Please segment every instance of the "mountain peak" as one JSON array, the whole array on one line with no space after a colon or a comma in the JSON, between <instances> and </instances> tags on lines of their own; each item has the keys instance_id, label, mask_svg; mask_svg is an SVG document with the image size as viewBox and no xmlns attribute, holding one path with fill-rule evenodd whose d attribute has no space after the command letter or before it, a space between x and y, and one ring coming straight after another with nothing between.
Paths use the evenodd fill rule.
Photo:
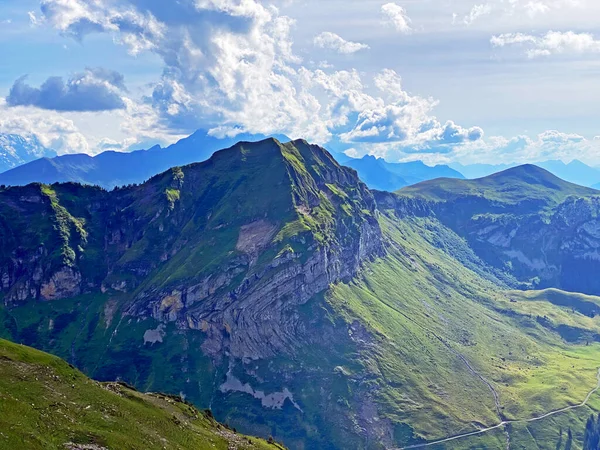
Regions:
<instances>
[{"instance_id":1,"label":"mountain peak","mask_svg":"<svg viewBox=\"0 0 600 450\"><path fill-rule=\"evenodd\" d=\"M533 164L524 164L504 170L504 171L491 175L482 179L483 181L487 178L491 180L506 182L510 182L510 180L519 183L523 183L531 185L541 185L547 188L557 190L561 190L567 185L571 185L571 183L563 180L545 169Z\"/></svg>"},{"instance_id":2,"label":"mountain peak","mask_svg":"<svg viewBox=\"0 0 600 450\"><path fill-rule=\"evenodd\" d=\"M525 164L512 167L504 170L495 174L490 175L489 177L515 176L532 175L539 177L551 177L558 178L551 173L547 170L540 167L534 164Z\"/></svg>"},{"instance_id":3,"label":"mountain peak","mask_svg":"<svg viewBox=\"0 0 600 450\"><path fill-rule=\"evenodd\" d=\"M489 176L472 180L441 179L424 182L402 189L398 194L418 197L434 201L451 201L461 198L485 199L500 204L530 204L535 208L554 205L563 201L570 195L586 196L596 194L595 190L567 182L557 177L550 172L533 164L526 164L501 171Z\"/></svg>"}]
</instances>

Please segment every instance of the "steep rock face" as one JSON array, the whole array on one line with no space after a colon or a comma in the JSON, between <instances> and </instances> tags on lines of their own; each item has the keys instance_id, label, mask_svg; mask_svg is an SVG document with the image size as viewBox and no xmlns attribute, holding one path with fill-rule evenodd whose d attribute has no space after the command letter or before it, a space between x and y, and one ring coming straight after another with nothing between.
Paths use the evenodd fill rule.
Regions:
<instances>
[{"instance_id":1,"label":"steep rock face","mask_svg":"<svg viewBox=\"0 0 600 450\"><path fill-rule=\"evenodd\" d=\"M299 317L295 309L332 284L342 280L349 280L357 273L364 259L384 255L380 229L376 219L375 201L353 171L340 167L321 149L300 140L281 148L285 162L285 172L292 187L286 210L292 213L286 224L261 219L239 226L235 247L237 256L228 259L223 269L191 283L187 280L165 290L151 286L137 296L135 312L142 315L147 314L162 322L176 322L179 328L199 329L207 334L203 347L206 353L216 356L227 350L233 357L257 359L273 356L282 352L290 352L309 338L301 328ZM301 232L285 230L295 226Z\"/></svg>"},{"instance_id":2,"label":"steep rock face","mask_svg":"<svg viewBox=\"0 0 600 450\"><path fill-rule=\"evenodd\" d=\"M226 350L238 358L260 358L291 350L303 339L295 309L331 284L354 277L365 259L384 255L375 199L353 170L339 166L327 152L302 140L284 144L272 139L257 143L244 143L217 153L207 162L171 170L142 185L110 192L74 185L33 185L23 188L10 188L1 193L5 200L0 215L4 229L2 286L7 304L31 299L50 300L68 298L87 292L124 292L132 296L131 314L202 331L208 336L203 348L214 357ZM33 221L38 227L31 235L19 233L18 229Z\"/></svg>"},{"instance_id":3,"label":"steep rock face","mask_svg":"<svg viewBox=\"0 0 600 450\"><path fill-rule=\"evenodd\" d=\"M69 267L64 267L52 274L52 275L48 281L42 284L40 291L40 298L44 300L53 300L71 297L81 294L81 276L79 272Z\"/></svg>"},{"instance_id":4,"label":"steep rock face","mask_svg":"<svg viewBox=\"0 0 600 450\"><path fill-rule=\"evenodd\" d=\"M84 229L82 221L74 217L60 203L53 187L40 185L31 185L17 189L6 189L0 192L0 251L1 289L6 303L22 302L30 298L50 300L78 295L84 288L81 270L83 250L88 244L88 231ZM95 198L99 191L91 187L87 193L89 198ZM86 203L88 198L83 198Z\"/></svg>"}]
</instances>

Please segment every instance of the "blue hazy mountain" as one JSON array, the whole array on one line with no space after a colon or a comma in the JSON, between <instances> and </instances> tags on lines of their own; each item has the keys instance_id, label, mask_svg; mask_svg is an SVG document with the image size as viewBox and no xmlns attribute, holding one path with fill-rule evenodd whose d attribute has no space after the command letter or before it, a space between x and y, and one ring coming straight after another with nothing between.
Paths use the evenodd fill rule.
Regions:
<instances>
[{"instance_id":1,"label":"blue hazy mountain","mask_svg":"<svg viewBox=\"0 0 600 450\"><path fill-rule=\"evenodd\" d=\"M56 157L56 152L44 146L35 136L27 137L14 134L8 134L0 133L0 172L2 172L21 165L43 157Z\"/></svg>"},{"instance_id":2,"label":"blue hazy mountain","mask_svg":"<svg viewBox=\"0 0 600 450\"><path fill-rule=\"evenodd\" d=\"M517 166L517 164L501 164L497 165L487 164L474 164L464 165L460 163L450 163L449 166L463 174L466 179L476 179L485 177L508 169Z\"/></svg>"},{"instance_id":3,"label":"blue hazy mountain","mask_svg":"<svg viewBox=\"0 0 600 450\"><path fill-rule=\"evenodd\" d=\"M405 163L390 163L374 156L367 155L360 159L349 158L342 162L343 165L353 168L358 172L359 176L370 188L379 190L390 191L395 191L403 187L425 181L437 178L453 178L464 179L463 175L457 171L445 165L429 166L420 161L409 162Z\"/></svg>"},{"instance_id":4,"label":"blue hazy mountain","mask_svg":"<svg viewBox=\"0 0 600 450\"><path fill-rule=\"evenodd\" d=\"M588 187L600 188L600 169L589 166L578 160L574 160L567 164L561 161L554 160L538 162L534 164L550 172L556 176L566 181ZM480 164L464 165L457 163L453 163L449 165L463 174L468 179L473 179L482 178L517 166L519 164L502 164L498 165Z\"/></svg>"},{"instance_id":5,"label":"blue hazy mountain","mask_svg":"<svg viewBox=\"0 0 600 450\"><path fill-rule=\"evenodd\" d=\"M593 186L600 183L600 170L589 166L578 160L574 160L567 164L566 164L561 161L548 161L536 164L539 166L547 170L557 176L569 182L588 187Z\"/></svg>"},{"instance_id":6,"label":"blue hazy mountain","mask_svg":"<svg viewBox=\"0 0 600 450\"><path fill-rule=\"evenodd\" d=\"M24 185L35 182L50 184L58 182L76 182L101 186L109 189L116 186L140 183L172 167L208 160L215 151L232 146L239 141L259 141L265 139L265 135L241 134L234 137L221 139L211 136L204 130L199 130L193 134L166 148L155 146L147 150L140 150L126 153L122 152L109 151L93 156L82 154L66 155L52 158L46 157L25 164L0 174L0 184L11 185ZM277 139L285 143L291 139L283 135L273 135Z\"/></svg>"}]
</instances>

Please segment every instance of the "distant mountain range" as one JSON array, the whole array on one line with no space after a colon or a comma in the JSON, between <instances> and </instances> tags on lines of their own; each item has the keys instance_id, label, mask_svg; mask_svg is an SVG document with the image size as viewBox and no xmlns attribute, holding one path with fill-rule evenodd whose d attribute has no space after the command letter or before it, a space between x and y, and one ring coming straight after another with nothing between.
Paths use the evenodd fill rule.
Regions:
<instances>
[{"instance_id":1,"label":"distant mountain range","mask_svg":"<svg viewBox=\"0 0 600 450\"><path fill-rule=\"evenodd\" d=\"M76 154L57 156L55 152L45 147L34 137L0 134L0 184L17 186L38 182L48 184L60 182L75 182L100 186L107 189L132 184L139 184L170 168L208 160L218 150L229 148L241 141L256 142L265 139L266 135L244 133L231 138L220 139L212 136L205 130L199 130L193 134L165 148L156 146L149 149L130 152L107 151L95 156ZM371 189L393 192L405 187L437 178L468 179L482 178L517 166L517 164L503 164L497 165L481 164L463 165L459 163L444 165L429 166L421 161L394 163L369 155L359 158L352 158L342 153L331 152L339 164L355 169L362 181ZM561 161L548 161L535 163L561 179L583 186L600 189L600 169L589 166L578 160L566 164ZM290 141L289 137L282 135L271 136L282 142Z\"/></svg>"},{"instance_id":2,"label":"distant mountain range","mask_svg":"<svg viewBox=\"0 0 600 450\"><path fill-rule=\"evenodd\" d=\"M230 147L239 141L255 142L265 139L265 135L242 134L235 137L221 139L211 136L204 130L199 130L190 136L166 148L156 146L149 149L130 152L107 151L95 156L84 154L63 155L58 157L48 154L36 157L47 156L40 159L30 158L30 162L0 174L0 184L9 185L25 185L35 182L50 184L58 182L78 182L84 184L98 185L108 189L118 186L140 183L172 167L181 166L209 159L215 151ZM283 142L291 140L285 136L278 135L272 136Z\"/></svg>"},{"instance_id":3,"label":"distant mountain range","mask_svg":"<svg viewBox=\"0 0 600 450\"><path fill-rule=\"evenodd\" d=\"M440 165L432 167L425 164L421 161L417 161L404 163L390 163L382 159L367 155L360 159L349 159L342 162L343 165L353 168L358 172L360 178L372 189L388 191L395 191L404 187L425 181L437 178L450 178L465 179L462 174L448 166Z\"/></svg>"},{"instance_id":4,"label":"distant mountain range","mask_svg":"<svg viewBox=\"0 0 600 450\"><path fill-rule=\"evenodd\" d=\"M42 145L38 139L34 136L26 137L14 134L8 134L0 133L0 173L13 168L38 159L46 157L50 158L57 156L56 152Z\"/></svg>"},{"instance_id":5,"label":"distant mountain range","mask_svg":"<svg viewBox=\"0 0 600 450\"><path fill-rule=\"evenodd\" d=\"M600 188L600 169L589 166L578 160L574 160L566 165L563 161L551 160L550 161L536 162L537 166L543 168L558 177L566 181L588 187ZM453 163L449 166L461 173L468 179L473 179L482 178L519 165L515 163L495 165L483 164L464 165L457 163Z\"/></svg>"}]
</instances>

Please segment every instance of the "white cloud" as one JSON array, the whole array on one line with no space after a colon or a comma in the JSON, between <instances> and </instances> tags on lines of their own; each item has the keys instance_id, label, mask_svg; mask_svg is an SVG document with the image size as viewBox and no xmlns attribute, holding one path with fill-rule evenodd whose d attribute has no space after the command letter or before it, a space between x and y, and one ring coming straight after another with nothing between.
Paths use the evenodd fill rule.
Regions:
<instances>
[{"instance_id":1,"label":"white cloud","mask_svg":"<svg viewBox=\"0 0 600 450\"><path fill-rule=\"evenodd\" d=\"M121 109L125 107L122 97L122 93L127 91L124 82L124 77L120 73L102 68L87 68L84 72L73 75L66 81L61 77L50 77L38 88L30 86L26 81L26 76L19 78L13 85L5 101L11 106L35 106L39 108L58 111L103 111Z\"/></svg>"},{"instance_id":2,"label":"white cloud","mask_svg":"<svg viewBox=\"0 0 600 450\"><path fill-rule=\"evenodd\" d=\"M530 17L534 17L539 14L544 14L550 11L551 7L547 4L541 1L537 0L535 1L530 1L526 3L524 7L526 12Z\"/></svg>"},{"instance_id":3,"label":"white cloud","mask_svg":"<svg viewBox=\"0 0 600 450\"><path fill-rule=\"evenodd\" d=\"M492 11L492 5L488 3L484 4L474 5L468 15L464 17L463 22L466 25L470 25L476 20L482 16L489 15Z\"/></svg>"},{"instance_id":4,"label":"white cloud","mask_svg":"<svg viewBox=\"0 0 600 450\"><path fill-rule=\"evenodd\" d=\"M453 161L458 161L469 164L474 163L502 164L523 163L532 163L550 160L562 160L567 162L577 159L593 164L598 161L598 153L600 149L600 142L595 140L589 140L580 135L551 130L540 133L533 138L523 135L507 138L499 136L493 136L486 139L473 142L468 142L461 146L454 147L452 151L447 154L427 154L425 159L432 163L447 163ZM402 158L411 158L411 154L397 153Z\"/></svg>"},{"instance_id":5,"label":"white cloud","mask_svg":"<svg viewBox=\"0 0 600 450\"><path fill-rule=\"evenodd\" d=\"M265 134L283 132L293 137L304 137L320 143L328 142L333 135L341 134L345 141L381 141L387 132L393 139L402 139L409 145L423 145L428 140L449 145L476 135L451 123L441 124L431 114L436 101L406 94L402 89L399 77L392 71L384 71L371 78L376 88L369 88L357 70L339 71L312 70L302 64L302 60L295 54L290 34L295 22L272 8L268 8L253 0L238 1L230 0L183 1L176 4L154 6L142 12L137 11L134 0L107 3L76 0L44 0L47 8L42 8L46 21L67 35L80 39L93 32L113 33L116 39L137 52L140 48L157 53L165 63L164 74L143 106L128 105L127 112L142 111L135 120L130 119L127 124L139 134L153 129L148 123L154 121L173 132L189 132L200 127L215 127L220 134L246 131ZM347 41L332 33L323 33L315 38L315 45L348 54L366 48L365 44ZM381 7L383 12L398 31L410 32L410 22L403 8L392 2ZM383 114L390 123L384 131L381 124L370 124ZM154 31L149 31L140 24L153 24Z\"/></svg>"},{"instance_id":6,"label":"white cloud","mask_svg":"<svg viewBox=\"0 0 600 450\"><path fill-rule=\"evenodd\" d=\"M162 59L164 72L143 101L123 97L127 108L111 113L119 133L98 139L86 133L91 153L100 148L126 148L134 138L137 143L173 139L201 127L211 128L214 135L233 135L243 131L268 134L282 132L294 137L303 137L318 143L331 142L336 148L357 155L373 153L393 159L414 158L451 160L467 155L497 160L506 155L542 154L542 149L565 147L582 149L589 141L558 143L548 135L531 139L520 136L516 138L485 137L481 128L436 118L434 111L438 103L434 98L407 93L396 71L364 68L337 70L327 62L312 61L307 49L296 49L292 39L297 24L277 9L257 0L183 0L169 3L145 0L44 0L40 22L53 26L62 34L83 42L92 33L106 33L132 53L150 52ZM459 16L465 24L508 13L509 9L525 18L553 11L568 1L525 0L488 0L483 3L469 4ZM528 52L544 50L557 53L578 47L572 44L555 45L545 36L509 33L493 37L496 46L521 46ZM381 13L395 30L405 33L412 32L412 23L403 7L396 3L388 3L372 13L378 21ZM365 48L365 44L347 41L334 33L322 33L313 40L315 45L347 55ZM410 13L420 24L419 7ZM443 17L447 18L451 10L446 7ZM377 51L374 39L372 54Z\"/></svg>"},{"instance_id":7,"label":"white cloud","mask_svg":"<svg viewBox=\"0 0 600 450\"><path fill-rule=\"evenodd\" d=\"M411 24L411 19L407 15L405 9L401 6L395 3L386 3L381 8L382 15L383 13L385 23L392 25L396 30L402 33L408 34L412 31Z\"/></svg>"},{"instance_id":8,"label":"white cloud","mask_svg":"<svg viewBox=\"0 0 600 450\"><path fill-rule=\"evenodd\" d=\"M13 108L7 106L5 100L0 99L0 133L18 134L24 136L35 136L46 147L54 149L59 153L90 153L91 149L87 139L73 121L57 113L23 107Z\"/></svg>"},{"instance_id":9,"label":"white cloud","mask_svg":"<svg viewBox=\"0 0 600 450\"><path fill-rule=\"evenodd\" d=\"M323 32L314 38L314 45L321 48L333 50L342 54L352 54L365 49L369 49L369 46L361 43L348 41L336 34L331 32Z\"/></svg>"},{"instance_id":10,"label":"white cloud","mask_svg":"<svg viewBox=\"0 0 600 450\"><path fill-rule=\"evenodd\" d=\"M441 152L447 152L450 147L469 141L477 141L483 137L483 130L477 127L467 129L460 127L450 120L442 125L431 113L437 103L433 100L411 95L403 90L401 79L393 70L386 70L375 76L374 83L380 93L380 97L361 109L355 126L350 130L340 135L342 141L349 143L382 143L399 142L406 148L414 152L435 148Z\"/></svg>"},{"instance_id":11,"label":"white cloud","mask_svg":"<svg viewBox=\"0 0 600 450\"><path fill-rule=\"evenodd\" d=\"M595 53L600 52L600 40L595 39L594 35L587 33L576 33L572 31L562 32L550 31L540 37L536 36L519 33L502 34L491 38L491 44L496 47L503 47L516 45L525 46L526 50L525 52L529 58L533 58L543 56L549 56L555 54L574 54Z\"/></svg>"},{"instance_id":12,"label":"white cloud","mask_svg":"<svg viewBox=\"0 0 600 450\"><path fill-rule=\"evenodd\" d=\"M580 8L583 10L589 0L488 0L484 3L471 5L461 13L453 12L453 23L456 24L458 17L464 17L459 23L470 25L484 17L489 16L489 20L496 20L503 19L504 21L513 23L522 18L529 19L530 22L539 17L563 10L567 10L571 11L575 8Z\"/></svg>"}]
</instances>

